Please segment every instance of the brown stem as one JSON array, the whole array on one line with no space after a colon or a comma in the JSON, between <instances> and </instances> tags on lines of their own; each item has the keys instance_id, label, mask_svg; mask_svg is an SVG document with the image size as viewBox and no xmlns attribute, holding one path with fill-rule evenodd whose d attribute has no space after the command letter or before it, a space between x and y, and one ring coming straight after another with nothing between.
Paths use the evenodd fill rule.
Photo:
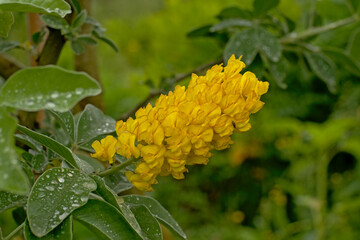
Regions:
<instances>
[{"instance_id":1,"label":"brown stem","mask_svg":"<svg viewBox=\"0 0 360 240\"><path fill-rule=\"evenodd\" d=\"M24 66L24 65L13 58L9 56L1 54L0 55L0 74L5 80L7 79L13 74L17 71L25 67Z\"/></svg>"},{"instance_id":2,"label":"brown stem","mask_svg":"<svg viewBox=\"0 0 360 240\"><path fill-rule=\"evenodd\" d=\"M148 102L155 97L159 96L159 95L164 92L158 89L155 89L151 91L145 99L128 112L121 116L120 120L125 120L131 116L135 114L138 109L147 105ZM222 57L209 63L198 67L187 73L182 74L178 74L174 79L174 83L177 83L184 79L189 77L194 73L199 73L208 68L216 64L219 64L223 62L223 61Z\"/></svg>"},{"instance_id":3,"label":"brown stem","mask_svg":"<svg viewBox=\"0 0 360 240\"><path fill-rule=\"evenodd\" d=\"M94 78L101 84L98 67L97 59L98 59L96 46L85 44L85 52L79 55L75 55L75 70L82 71L87 73ZM104 110L105 105L103 99L103 94L98 94L100 95L85 98L77 104L73 110L74 112L78 112L84 109L87 104L91 104L102 110ZM92 1L90 0L80 0L79 3L81 4L82 8L86 10L88 15L91 15L92 7L91 9ZM90 34L92 30L93 26L89 24L84 24L81 30L81 34Z\"/></svg>"}]
</instances>

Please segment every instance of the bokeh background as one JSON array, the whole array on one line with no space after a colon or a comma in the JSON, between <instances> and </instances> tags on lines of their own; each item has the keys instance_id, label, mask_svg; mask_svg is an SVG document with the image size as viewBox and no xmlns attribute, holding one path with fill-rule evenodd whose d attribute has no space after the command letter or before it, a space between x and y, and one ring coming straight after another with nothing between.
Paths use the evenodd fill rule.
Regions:
<instances>
[{"instance_id":1,"label":"bokeh background","mask_svg":"<svg viewBox=\"0 0 360 240\"><path fill-rule=\"evenodd\" d=\"M360 28L359 20L360 0L283 0L279 1L225 0L112 0L100 1L92 0L93 15L107 30L107 36L113 40L119 49L119 54L101 42L98 47L98 61L107 114L117 119L144 100L152 89L171 89L172 80L177 74L190 72L198 67L227 56L232 51L237 54L243 54L246 62L250 63L246 70L254 71L259 79L270 82L270 90L262 99L266 103L262 110L251 117L252 129L248 132L234 135L235 142L230 149L220 152L215 152L207 166L191 166L185 180L179 181L169 178L161 178L151 194L168 210L184 229L190 240L245 239L358 239L360 235L360 124ZM252 27L247 22L263 28L280 46L280 54L277 59L277 47L266 35L244 40ZM18 13L10 38L27 40L21 26L25 21L25 16ZM68 44L60 57L59 65L70 69L74 68L73 52ZM28 57L20 49L9 52L27 63ZM74 239L93 239L84 229L76 235ZM184 79L180 84L185 86L189 79ZM294 39L290 32L300 33ZM232 44L240 42L240 50ZM260 49L252 50L257 43ZM331 29L331 23L339 24ZM309 34L301 37L301 33Z\"/></svg>"}]
</instances>

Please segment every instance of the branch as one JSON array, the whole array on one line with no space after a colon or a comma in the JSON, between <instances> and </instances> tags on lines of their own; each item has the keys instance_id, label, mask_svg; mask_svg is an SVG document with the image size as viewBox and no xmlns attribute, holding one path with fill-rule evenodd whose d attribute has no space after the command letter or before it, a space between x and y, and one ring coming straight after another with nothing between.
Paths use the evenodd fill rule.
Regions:
<instances>
[{"instance_id":1,"label":"branch","mask_svg":"<svg viewBox=\"0 0 360 240\"><path fill-rule=\"evenodd\" d=\"M42 51L36 61L39 66L42 66L50 64L56 65L57 62L63 47L66 41L64 37L61 34L60 30L53 29L49 27L48 26L49 32L49 33Z\"/></svg>"},{"instance_id":2,"label":"branch","mask_svg":"<svg viewBox=\"0 0 360 240\"><path fill-rule=\"evenodd\" d=\"M24 66L24 65L11 57L6 55L0 54L0 74L5 80L7 79L13 74L17 71L25 67Z\"/></svg>"},{"instance_id":3,"label":"branch","mask_svg":"<svg viewBox=\"0 0 360 240\"><path fill-rule=\"evenodd\" d=\"M360 19L358 15L354 15L354 16L347 18L325 25L319 27L311 28L302 32L299 33L293 32L287 35L280 39L281 44L282 43L290 43L316 35L322 33L341 27L352 23L358 22Z\"/></svg>"},{"instance_id":4,"label":"branch","mask_svg":"<svg viewBox=\"0 0 360 240\"><path fill-rule=\"evenodd\" d=\"M141 102L128 112L122 115L120 119L125 120L131 116L135 114L138 109L145 106L151 99L160 95L160 94L164 92L160 89L152 89L147 97ZM199 73L208 68L216 64L219 64L223 62L223 61L222 57L209 63L198 67L187 73L182 74L178 74L174 79L174 83L177 83L186 78L191 77L192 73Z\"/></svg>"},{"instance_id":5,"label":"branch","mask_svg":"<svg viewBox=\"0 0 360 240\"><path fill-rule=\"evenodd\" d=\"M136 158L131 158L126 161L122 163L111 168L99 173L98 176L102 177L110 175L123 169L135 162Z\"/></svg>"}]
</instances>

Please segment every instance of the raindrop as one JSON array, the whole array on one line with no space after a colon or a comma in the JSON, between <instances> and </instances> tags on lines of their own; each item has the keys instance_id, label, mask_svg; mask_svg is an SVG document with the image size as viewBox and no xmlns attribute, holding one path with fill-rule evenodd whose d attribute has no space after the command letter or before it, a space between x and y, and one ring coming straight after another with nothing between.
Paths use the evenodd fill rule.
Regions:
<instances>
[{"instance_id":1,"label":"raindrop","mask_svg":"<svg viewBox=\"0 0 360 240\"><path fill-rule=\"evenodd\" d=\"M56 105L52 102L47 102L45 106L47 108L54 108L55 106Z\"/></svg>"},{"instance_id":2,"label":"raindrop","mask_svg":"<svg viewBox=\"0 0 360 240\"><path fill-rule=\"evenodd\" d=\"M56 91L55 91L51 94L51 98L55 99L59 97L59 93Z\"/></svg>"},{"instance_id":3,"label":"raindrop","mask_svg":"<svg viewBox=\"0 0 360 240\"><path fill-rule=\"evenodd\" d=\"M66 218L67 214L66 212L60 215L59 216L59 220L62 220Z\"/></svg>"},{"instance_id":4,"label":"raindrop","mask_svg":"<svg viewBox=\"0 0 360 240\"><path fill-rule=\"evenodd\" d=\"M52 186L45 186L45 190L46 189L50 191L54 191L54 187Z\"/></svg>"},{"instance_id":5,"label":"raindrop","mask_svg":"<svg viewBox=\"0 0 360 240\"><path fill-rule=\"evenodd\" d=\"M58 177L58 181L61 183L62 183L66 180L62 177Z\"/></svg>"},{"instance_id":6,"label":"raindrop","mask_svg":"<svg viewBox=\"0 0 360 240\"><path fill-rule=\"evenodd\" d=\"M76 88L75 91L76 94L78 95L82 94L84 90L81 88Z\"/></svg>"}]
</instances>

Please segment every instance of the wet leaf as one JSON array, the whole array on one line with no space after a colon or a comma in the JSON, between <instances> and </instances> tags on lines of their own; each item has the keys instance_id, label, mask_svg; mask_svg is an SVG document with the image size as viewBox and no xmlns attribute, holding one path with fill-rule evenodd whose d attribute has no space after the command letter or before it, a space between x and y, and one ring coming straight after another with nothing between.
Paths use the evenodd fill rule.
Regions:
<instances>
[{"instance_id":1,"label":"wet leaf","mask_svg":"<svg viewBox=\"0 0 360 240\"><path fill-rule=\"evenodd\" d=\"M279 40L276 38L269 32L265 29L260 27L256 28L257 32L257 36L256 40L257 46L258 46L260 51L264 53L268 58L274 62L278 62L281 56L282 52L281 46Z\"/></svg>"},{"instance_id":2,"label":"wet leaf","mask_svg":"<svg viewBox=\"0 0 360 240\"><path fill-rule=\"evenodd\" d=\"M132 228L120 212L114 207L107 203L103 201L98 200L90 199L86 205L74 211L73 214L74 218L82 223L90 229L97 233L101 233L104 238L111 239L133 239L131 240L141 239L138 235Z\"/></svg>"},{"instance_id":3,"label":"wet leaf","mask_svg":"<svg viewBox=\"0 0 360 240\"><path fill-rule=\"evenodd\" d=\"M101 110L90 104L88 104L83 111L80 116L77 126L77 143L80 143L88 141L100 135L113 133L115 130L115 125L116 121L110 117L105 115Z\"/></svg>"},{"instance_id":4,"label":"wet leaf","mask_svg":"<svg viewBox=\"0 0 360 240\"><path fill-rule=\"evenodd\" d=\"M20 142L28 146L32 149L39 152L42 151L42 145L35 141L30 137L26 135L22 134L15 134L15 139Z\"/></svg>"},{"instance_id":5,"label":"wet leaf","mask_svg":"<svg viewBox=\"0 0 360 240\"><path fill-rule=\"evenodd\" d=\"M120 210L120 208L117 202L116 198L116 194L107 186L102 178L96 175L92 175L94 176L91 176L96 183L98 187L97 186L96 192L98 195L102 197L105 201L109 203L116 208Z\"/></svg>"},{"instance_id":6,"label":"wet leaf","mask_svg":"<svg viewBox=\"0 0 360 240\"><path fill-rule=\"evenodd\" d=\"M131 189L133 186L128 180L124 174L123 172L116 172L116 173L109 175L104 178L106 185L108 186L117 194L124 191Z\"/></svg>"},{"instance_id":7,"label":"wet leaf","mask_svg":"<svg viewBox=\"0 0 360 240\"><path fill-rule=\"evenodd\" d=\"M42 21L48 26L55 29L62 29L69 28L69 25L66 20L60 17L52 15L42 15L41 18Z\"/></svg>"},{"instance_id":8,"label":"wet leaf","mask_svg":"<svg viewBox=\"0 0 360 240\"><path fill-rule=\"evenodd\" d=\"M31 232L28 220L26 220L24 228L24 232L25 240L71 240L73 239L72 228L72 216L70 216L67 218L58 226L52 231L46 235L40 238L37 237Z\"/></svg>"},{"instance_id":9,"label":"wet leaf","mask_svg":"<svg viewBox=\"0 0 360 240\"><path fill-rule=\"evenodd\" d=\"M130 204L130 209L139 224L142 231L145 236L146 239L157 240L161 240L162 238L162 232L159 223L156 219L147 208L143 205L134 205Z\"/></svg>"},{"instance_id":10,"label":"wet leaf","mask_svg":"<svg viewBox=\"0 0 360 240\"><path fill-rule=\"evenodd\" d=\"M90 165L93 170L93 172L99 172L104 170L105 169L104 165L102 165L99 161L99 160L93 158L88 155L82 154L76 154L78 158L79 158L84 162L85 162Z\"/></svg>"},{"instance_id":11,"label":"wet leaf","mask_svg":"<svg viewBox=\"0 0 360 240\"><path fill-rule=\"evenodd\" d=\"M37 111L43 109L47 109L64 112L72 108L80 100L88 96L93 96L99 94L101 91L99 84L95 80L85 73L66 70L56 66L47 66L43 67L38 67L28 68L20 70L11 76L5 83L0 90L0 104L28 111Z\"/></svg>"},{"instance_id":12,"label":"wet leaf","mask_svg":"<svg viewBox=\"0 0 360 240\"><path fill-rule=\"evenodd\" d=\"M73 115L70 110L62 113L49 110L49 111L55 118L60 124L62 127L68 134L73 141L75 140L75 124Z\"/></svg>"},{"instance_id":13,"label":"wet leaf","mask_svg":"<svg viewBox=\"0 0 360 240\"><path fill-rule=\"evenodd\" d=\"M235 54L236 57L243 55L242 59L245 63L247 65L251 64L259 51L263 52L268 58L274 62L276 62L280 59L282 52L281 46L277 38L276 38L270 33L266 29L259 27L254 27L234 34L230 39L225 48L224 53L224 61L227 62L231 55Z\"/></svg>"},{"instance_id":14,"label":"wet leaf","mask_svg":"<svg viewBox=\"0 0 360 240\"><path fill-rule=\"evenodd\" d=\"M19 206L23 206L26 204L27 198L26 196L20 195L15 194L3 191L0 191L0 213L5 210L10 208Z\"/></svg>"},{"instance_id":15,"label":"wet leaf","mask_svg":"<svg viewBox=\"0 0 360 240\"><path fill-rule=\"evenodd\" d=\"M90 192L96 190L96 184L91 178L77 170L62 168L51 168L45 172L37 179L29 196L28 203L27 214L31 231L38 237L44 236L56 227L68 216L76 209L84 205L88 200Z\"/></svg>"},{"instance_id":16,"label":"wet leaf","mask_svg":"<svg viewBox=\"0 0 360 240\"><path fill-rule=\"evenodd\" d=\"M161 206L161 204L154 199L150 197L145 196L133 195L128 195L122 197L126 203L132 204L143 205L149 210L154 217L161 221L164 225L168 227L172 230L180 237L184 239L187 239L186 235L175 220L173 218L166 209Z\"/></svg>"},{"instance_id":17,"label":"wet leaf","mask_svg":"<svg viewBox=\"0 0 360 240\"><path fill-rule=\"evenodd\" d=\"M251 64L255 58L255 57L258 52L259 48L256 43L257 34L255 28L251 28L234 34L230 39L226 45L224 52L224 62L228 62L227 61L233 53L237 57L243 56L242 59L245 63L247 65Z\"/></svg>"},{"instance_id":18,"label":"wet leaf","mask_svg":"<svg viewBox=\"0 0 360 240\"><path fill-rule=\"evenodd\" d=\"M74 156L74 155L70 149L60 143L45 135L38 133L18 124L18 130L40 143L46 147L50 149L60 156L72 166L77 168L78 166L77 160Z\"/></svg>"},{"instance_id":19,"label":"wet leaf","mask_svg":"<svg viewBox=\"0 0 360 240\"><path fill-rule=\"evenodd\" d=\"M16 155L15 151L14 136L13 137L15 131L17 122L15 118L11 117L5 109L0 107L0 171L0 190L10 192L17 194L27 194L29 190L29 187L26 175L22 170ZM13 180L16 179L16 181Z\"/></svg>"},{"instance_id":20,"label":"wet leaf","mask_svg":"<svg viewBox=\"0 0 360 240\"><path fill-rule=\"evenodd\" d=\"M67 14L71 13L71 8L69 4L62 0L45 0L47 1L39 0L0 0L0 10L16 12L26 12L43 13L56 14L62 17L63 17Z\"/></svg>"}]
</instances>

